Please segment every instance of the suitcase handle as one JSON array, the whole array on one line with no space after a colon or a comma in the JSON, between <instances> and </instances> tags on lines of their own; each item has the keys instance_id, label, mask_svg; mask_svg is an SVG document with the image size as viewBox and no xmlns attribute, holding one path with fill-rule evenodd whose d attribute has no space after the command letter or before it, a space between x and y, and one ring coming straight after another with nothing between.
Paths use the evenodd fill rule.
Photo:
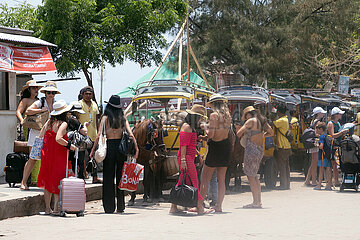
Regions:
<instances>
[{"instance_id":1,"label":"suitcase handle","mask_svg":"<svg viewBox=\"0 0 360 240\"><path fill-rule=\"evenodd\" d=\"M75 176L77 179L77 174L78 158L78 152L79 152L78 148L76 148L74 158L75 156ZM69 150L67 150L67 155L66 170L66 178L68 178L68 174L69 160Z\"/></svg>"}]
</instances>

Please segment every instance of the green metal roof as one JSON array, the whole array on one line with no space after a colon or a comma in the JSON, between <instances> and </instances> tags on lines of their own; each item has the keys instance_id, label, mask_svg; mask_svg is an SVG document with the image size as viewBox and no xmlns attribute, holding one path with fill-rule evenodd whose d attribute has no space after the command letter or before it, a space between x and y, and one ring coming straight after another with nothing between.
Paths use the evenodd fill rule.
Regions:
<instances>
[{"instance_id":1,"label":"green metal roof","mask_svg":"<svg viewBox=\"0 0 360 240\"><path fill-rule=\"evenodd\" d=\"M132 98L138 85L144 82L150 81L150 79L153 74L156 70L157 69L154 69L136 81L131 85L127 87L118 93L116 94L118 95L122 98ZM178 77L178 73L173 71L168 67L167 66L167 60L162 66L156 75L153 80L164 80L177 79ZM207 86L205 82L200 76L195 73L191 71L190 74L190 81L197 84L205 87ZM184 77L185 81L187 79L187 75L185 75Z\"/></svg>"}]
</instances>

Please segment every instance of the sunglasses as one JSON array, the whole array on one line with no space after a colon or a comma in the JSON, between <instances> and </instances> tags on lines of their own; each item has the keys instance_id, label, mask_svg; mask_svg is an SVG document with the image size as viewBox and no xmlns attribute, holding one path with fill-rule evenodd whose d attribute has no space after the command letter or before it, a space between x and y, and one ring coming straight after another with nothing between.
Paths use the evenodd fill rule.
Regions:
<instances>
[{"instance_id":1,"label":"sunglasses","mask_svg":"<svg viewBox=\"0 0 360 240\"><path fill-rule=\"evenodd\" d=\"M45 91L45 93L50 95L50 94L54 95L58 93L55 91Z\"/></svg>"}]
</instances>

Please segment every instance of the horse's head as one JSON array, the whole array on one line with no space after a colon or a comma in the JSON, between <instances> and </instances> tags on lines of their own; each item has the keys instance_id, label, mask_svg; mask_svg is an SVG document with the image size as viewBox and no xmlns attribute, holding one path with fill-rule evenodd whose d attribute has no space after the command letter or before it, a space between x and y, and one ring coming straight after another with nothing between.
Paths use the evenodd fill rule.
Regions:
<instances>
[{"instance_id":1,"label":"horse's head","mask_svg":"<svg viewBox=\"0 0 360 240\"><path fill-rule=\"evenodd\" d=\"M164 136L163 123L161 119L157 120L151 118L150 122L147 127L148 128L147 133L147 143L151 144L151 148L155 153L155 155L163 157L165 157L165 151Z\"/></svg>"}]
</instances>

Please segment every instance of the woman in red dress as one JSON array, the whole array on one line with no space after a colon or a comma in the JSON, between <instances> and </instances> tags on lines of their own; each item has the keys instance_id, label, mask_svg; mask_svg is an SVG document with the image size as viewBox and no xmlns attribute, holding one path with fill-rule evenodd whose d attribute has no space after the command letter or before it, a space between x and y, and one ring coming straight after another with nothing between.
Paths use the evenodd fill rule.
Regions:
<instances>
[{"instance_id":1,"label":"woman in red dress","mask_svg":"<svg viewBox=\"0 0 360 240\"><path fill-rule=\"evenodd\" d=\"M178 152L177 158L180 168L180 173L177 185L182 184L183 178L183 170L187 170L189 176L194 187L199 189L198 184L199 186L196 167L194 162L197 151L196 152L197 135L196 130L200 128L200 122L205 115L205 109L202 105L195 104L191 110L187 110L188 114L185 119L181 127L180 132L180 148ZM197 209L198 214L203 214L204 210L202 206L202 201L203 199L199 190L198 199L199 203ZM169 213L175 213L179 211L176 204L172 204ZM186 180L186 184L191 185L191 184L187 176Z\"/></svg>"},{"instance_id":2,"label":"woman in red dress","mask_svg":"<svg viewBox=\"0 0 360 240\"><path fill-rule=\"evenodd\" d=\"M66 172L67 150L70 149L75 151L76 147L68 142L67 131L67 115L72 106L73 105L67 105L65 101L61 100L54 103L53 107L54 109L51 113L51 118L45 125L41 131L40 136L44 136L44 145L42 151L40 172L39 173L37 185L40 188L44 188L44 196L46 209L44 214L49 215L52 211L50 205L52 195L54 195L54 204L53 213L58 213L59 211L58 207L59 197L59 187L61 179L66 178Z\"/></svg>"}]
</instances>

